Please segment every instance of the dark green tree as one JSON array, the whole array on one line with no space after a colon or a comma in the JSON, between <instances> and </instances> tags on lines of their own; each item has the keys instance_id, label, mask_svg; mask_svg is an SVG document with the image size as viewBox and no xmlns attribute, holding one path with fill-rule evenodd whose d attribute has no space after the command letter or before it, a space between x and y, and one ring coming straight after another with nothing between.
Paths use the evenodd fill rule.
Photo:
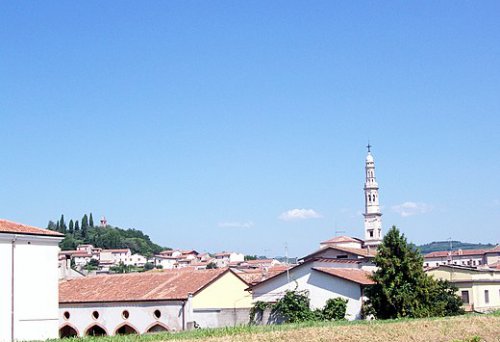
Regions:
<instances>
[{"instance_id":1,"label":"dark green tree","mask_svg":"<svg viewBox=\"0 0 500 342\"><path fill-rule=\"evenodd\" d=\"M89 227L94 227L94 224L93 217L92 213L90 213L89 218Z\"/></svg>"},{"instance_id":2,"label":"dark green tree","mask_svg":"<svg viewBox=\"0 0 500 342\"><path fill-rule=\"evenodd\" d=\"M56 224L52 221L51 220L48 222L47 229L55 231L57 229Z\"/></svg>"},{"instance_id":3,"label":"dark green tree","mask_svg":"<svg viewBox=\"0 0 500 342\"><path fill-rule=\"evenodd\" d=\"M375 284L367 288L365 293L368 298L367 307L367 313L371 314L380 319L386 319L408 317L445 316L444 309L435 307L437 298L445 298L450 299L444 292L448 293L448 290L426 274L423 269L423 258L417 250L409 246L405 237L394 225L385 236L382 243L378 248L374 262L378 268L372 275Z\"/></svg>"},{"instance_id":4,"label":"dark green tree","mask_svg":"<svg viewBox=\"0 0 500 342\"><path fill-rule=\"evenodd\" d=\"M86 230L89 226L88 222L88 218L87 214L84 214L83 218L82 216L81 224L81 228L83 229L85 228Z\"/></svg>"},{"instance_id":5,"label":"dark green tree","mask_svg":"<svg viewBox=\"0 0 500 342\"><path fill-rule=\"evenodd\" d=\"M66 233L67 229L67 227L64 219L64 215L62 214L59 222L60 232L62 233Z\"/></svg>"},{"instance_id":6,"label":"dark green tree","mask_svg":"<svg viewBox=\"0 0 500 342\"><path fill-rule=\"evenodd\" d=\"M75 233L79 232L80 228L79 226L79 222L80 221L76 220L74 225L74 229Z\"/></svg>"},{"instance_id":7,"label":"dark green tree","mask_svg":"<svg viewBox=\"0 0 500 342\"><path fill-rule=\"evenodd\" d=\"M348 299L338 298L332 298L328 299L325 305L321 311L322 317L325 320L344 320L345 318L347 307Z\"/></svg>"},{"instance_id":8,"label":"dark green tree","mask_svg":"<svg viewBox=\"0 0 500 342\"><path fill-rule=\"evenodd\" d=\"M206 269L217 269L218 267L216 263L214 262L209 262L211 263L207 264Z\"/></svg>"},{"instance_id":9,"label":"dark green tree","mask_svg":"<svg viewBox=\"0 0 500 342\"><path fill-rule=\"evenodd\" d=\"M68 232L71 234L75 233L74 232L74 223L72 219L70 219L68 226Z\"/></svg>"}]
</instances>

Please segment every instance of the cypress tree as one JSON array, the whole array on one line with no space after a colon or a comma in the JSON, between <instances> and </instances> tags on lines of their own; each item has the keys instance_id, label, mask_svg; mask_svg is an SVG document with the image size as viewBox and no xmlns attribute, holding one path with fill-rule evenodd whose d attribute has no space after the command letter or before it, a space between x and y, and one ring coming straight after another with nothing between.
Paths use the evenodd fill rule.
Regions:
<instances>
[{"instance_id":1,"label":"cypress tree","mask_svg":"<svg viewBox=\"0 0 500 342\"><path fill-rule=\"evenodd\" d=\"M94 227L94 223L92 213L90 213L89 218L89 225L90 227Z\"/></svg>"},{"instance_id":2,"label":"cypress tree","mask_svg":"<svg viewBox=\"0 0 500 342\"><path fill-rule=\"evenodd\" d=\"M68 232L71 234L75 233L74 232L74 223L72 219L70 219L68 227Z\"/></svg>"},{"instance_id":3,"label":"cypress tree","mask_svg":"<svg viewBox=\"0 0 500 342\"><path fill-rule=\"evenodd\" d=\"M80 221L76 220L74 225L74 229L75 233L79 232L80 228L79 226L79 222Z\"/></svg>"},{"instance_id":4,"label":"cypress tree","mask_svg":"<svg viewBox=\"0 0 500 342\"><path fill-rule=\"evenodd\" d=\"M88 224L88 217L86 213L82 218L81 225L82 230L85 229L87 229L89 225Z\"/></svg>"},{"instance_id":5,"label":"cypress tree","mask_svg":"<svg viewBox=\"0 0 500 342\"><path fill-rule=\"evenodd\" d=\"M62 233L66 233L67 227L64 219L64 215L62 213L60 220L59 227L60 225L60 232Z\"/></svg>"}]
</instances>

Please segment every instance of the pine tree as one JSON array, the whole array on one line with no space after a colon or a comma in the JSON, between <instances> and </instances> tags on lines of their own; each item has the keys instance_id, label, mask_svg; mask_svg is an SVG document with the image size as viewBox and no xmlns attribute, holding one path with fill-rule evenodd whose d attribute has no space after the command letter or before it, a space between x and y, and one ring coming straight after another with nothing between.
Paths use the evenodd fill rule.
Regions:
<instances>
[{"instance_id":1,"label":"pine tree","mask_svg":"<svg viewBox=\"0 0 500 342\"><path fill-rule=\"evenodd\" d=\"M89 218L89 225L90 227L94 227L94 223L92 213L90 213Z\"/></svg>"},{"instance_id":2,"label":"pine tree","mask_svg":"<svg viewBox=\"0 0 500 342\"><path fill-rule=\"evenodd\" d=\"M441 283L428 276L423 269L423 258L417 250L409 246L405 237L394 225L385 236L382 243L378 248L374 261L378 269L374 272L372 277L376 284L367 288L365 293L369 300L367 301L368 312L380 319L386 319L408 317L441 316L461 313L460 311L446 310L448 307L447 302L456 300L456 296L449 285Z\"/></svg>"},{"instance_id":3,"label":"pine tree","mask_svg":"<svg viewBox=\"0 0 500 342\"><path fill-rule=\"evenodd\" d=\"M68 232L71 234L75 233L74 232L74 223L72 219L70 219L68 227Z\"/></svg>"}]
</instances>

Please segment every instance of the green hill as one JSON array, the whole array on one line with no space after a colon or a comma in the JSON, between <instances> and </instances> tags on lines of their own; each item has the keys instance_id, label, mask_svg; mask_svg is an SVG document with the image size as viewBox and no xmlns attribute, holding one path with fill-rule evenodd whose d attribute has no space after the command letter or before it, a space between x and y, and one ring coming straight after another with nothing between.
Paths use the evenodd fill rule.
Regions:
<instances>
[{"instance_id":1,"label":"green hill","mask_svg":"<svg viewBox=\"0 0 500 342\"><path fill-rule=\"evenodd\" d=\"M141 230L133 229L124 229L108 225L104 226L95 226L93 221L92 214L88 216L85 214L80 221L76 221L70 220L67 225L63 214L58 222L49 221L47 228L65 234L65 238L61 242L59 247L63 250L73 250L80 244L91 244L95 247L106 249L129 248L134 253L138 253L147 257L157 253L168 248L153 243L148 235L144 234Z\"/></svg>"},{"instance_id":2,"label":"green hill","mask_svg":"<svg viewBox=\"0 0 500 342\"><path fill-rule=\"evenodd\" d=\"M425 254L436 251L446 251L450 250L450 241L436 241L430 243L417 246L420 250L422 254ZM472 243L456 241L451 241L452 250L456 250L460 249L464 250L479 249L487 249L495 247L495 245L491 244Z\"/></svg>"}]
</instances>

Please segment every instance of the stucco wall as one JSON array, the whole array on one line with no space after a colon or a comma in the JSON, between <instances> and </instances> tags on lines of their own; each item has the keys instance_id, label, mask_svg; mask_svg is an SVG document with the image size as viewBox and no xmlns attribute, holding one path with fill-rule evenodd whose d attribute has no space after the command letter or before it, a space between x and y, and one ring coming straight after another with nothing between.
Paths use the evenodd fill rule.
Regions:
<instances>
[{"instance_id":1,"label":"stucco wall","mask_svg":"<svg viewBox=\"0 0 500 342\"><path fill-rule=\"evenodd\" d=\"M59 238L17 235L15 244L14 295L14 309L15 313L14 334L16 340L42 340L50 338L56 338L58 334L58 248ZM10 314L11 304L11 282L12 278L11 265L12 240L14 236L10 234L0 234L0 256L2 261L0 271L2 275L0 282L0 335L0 341L10 341L11 327L11 318Z\"/></svg>"},{"instance_id":2,"label":"stucco wall","mask_svg":"<svg viewBox=\"0 0 500 342\"><path fill-rule=\"evenodd\" d=\"M193 321L196 322L196 326L200 328L208 328L223 327L244 325L249 323L249 318L250 308L235 308L233 309L195 309L192 315Z\"/></svg>"},{"instance_id":3,"label":"stucco wall","mask_svg":"<svg viewBox=\"0 0 500 342\"><path fill-rule=\"evenodd\" d=\"M283 274L259 285L253 289L252 293L254 301L258 301L273 302L282 297L286 290L305 290L309 291L310 304L312 309L323 307L328 299L339 297L348 299L346 319L352 320L361 318L360 316L362 303L361 296L361 288L358 284L322 273L311 269L320 265L313 263L309 263L294 269L290 272L290 282L287 281L287 275Z\"/></svg>"},{"instance_id":4,"label":"stucco wall","mask_svg":"<svg viewBox=\"0 0 500 342\"><path fill-rule=\"evenodd\" d=\"M233 308L248 308L252 306L252 297L250 293L244 290L249 287L238 277L231 272L224 273L225 274L196 295L193 299L192 304L194 309Z\"/></svg>"},{"instance_id":5,"label":"stucco wall","mask_svg":"<svg viewBox=\"0 0 500 342\"><path fill-rule=\"evenodd\" d=\"M160 323L165 326L171 331L177 331L182 330L182 325L183 313L182 308L183 302L179 301L158 301L156 302L105 303L87 304L61 304L59 311L59 329L68 323L78 331L79 336L84 336L88 328L95 324L99 325L105 329L108 335L114 335L116 330L125 323L131 326L140 334L145 333L150 327L156 323ZM154 315L154 310L160 310L161 316L158 320ZM92 316L93 311L99 312L99 318L95 320ZM129 318L125 319L122 314L125 309L129 312ZM63 318L66 311L71 315L69 319Z\"/></svg>"}]
</instances>

